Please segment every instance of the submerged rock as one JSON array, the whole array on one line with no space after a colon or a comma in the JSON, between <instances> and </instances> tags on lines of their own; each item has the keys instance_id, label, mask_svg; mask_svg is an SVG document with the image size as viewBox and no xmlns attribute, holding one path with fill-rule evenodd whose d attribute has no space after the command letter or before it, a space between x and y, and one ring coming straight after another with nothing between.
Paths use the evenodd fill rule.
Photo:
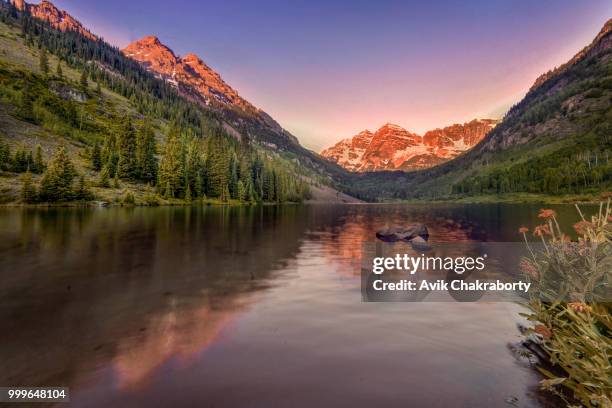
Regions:
<instances>
[{"instance_id":1,"label":"submerged rock","mask_svg":"<svg viewBox=\"0 0 612 408\"><path fill-rule=\"evenodd\" d=\"M424 224L417 223L411 224L405 227L389 227L379 231L376 233L376 237L381 240L387 242L393 242L402 240L406 241L410 241L418 237L419 237L425 241L427 241L429 237L428 229Z\"/></svg>"}]
</instances>

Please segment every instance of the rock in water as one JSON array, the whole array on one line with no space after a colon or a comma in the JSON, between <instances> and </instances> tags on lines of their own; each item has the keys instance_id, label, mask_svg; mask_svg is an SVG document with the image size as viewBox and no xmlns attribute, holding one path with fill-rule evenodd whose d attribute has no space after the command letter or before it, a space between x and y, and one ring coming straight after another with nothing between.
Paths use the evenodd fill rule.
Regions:
<instances>
[{"instance_id":1,"label":"rock in water","mask_svg":"<svg viewBox=\"0 0 612 408\"><path fill-rule=\"evenodd\" d=\"M428 251L432 249L432 248L422 237L418 236L409 241L413 249L417 251Z\"/></svg>"},{"instance_id":2,"label":"rock in water","mask_svg":"<svg viewBox=\"0 0 612 408\"><path fill-rule=\"evenodd\" d=\"M411 224L405 227L392 227L381 230L376 233L376 237L381 240L387 242L393 242L401 240L410 241L417 237L421 238L425 241L427 241L429 237L428 228L423 224L417 223L415 224Z\"/></svg>"}]
</instances>

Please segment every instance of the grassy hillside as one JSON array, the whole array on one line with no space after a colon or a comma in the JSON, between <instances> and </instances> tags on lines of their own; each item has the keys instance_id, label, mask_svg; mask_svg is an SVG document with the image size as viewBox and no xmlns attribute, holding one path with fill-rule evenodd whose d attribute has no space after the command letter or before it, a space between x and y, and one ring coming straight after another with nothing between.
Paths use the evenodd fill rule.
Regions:
<instances>
[{"instance_id":1,"label":"grassy hillside","mask_svg":"<svg viewBox=\"0 0 612 408\"><path fill-rule=\"evenodd\" d=\"M37 152L44 164L50 164L54 153L63 145L75 171L69 171L71 182L83 184L97 200L116 202L159 203L185 202L193 198L226 201L299 201L309 198L314 190L326 196L330 186L367 201L406 200L456 200L467 201L528 199L533 200L584 200L612 187L612 56L612 23L608 23L596 40L569 63L545 76L484 140L468 153L435 168L412 172L351 173L300 146L297 140L268 116L217 105L203 107L155 77L105 42L89 40L73 32L58 32L42 22L3 6L0 12L0 202L21 202L24 183L39 188L45 171L32 168ZM173 143L167 143L167 135L174 135ZM141 169L148 162L154 170ZM29 167L32 175L24 178L24 173ZM223 139L219 142L210 142L211 137Z\"/></svg>"},{"instance_id":2,"label":"grassy hillside","mask_svg":"<svg viewBox=\"0 0 612 408\"><path fill-rule=\"evenodd\" d=\"M269 202L300 201L310 197L308 184L316 177L304 177L308 172L296 163L273 151L267 151L254 142L228 131L224 122L215 112L205 112L164 87L138 68L134 72L127 70L128 78L106 68L102 69L95 60L81 61L74 52L51 53L44 43L53 42L56 51L76 38L76 33L60 33L47 27L41 22L29 22L25 31L22 19L9 15L4 8L0 33L0 202L98 200L98 201L146 204L185 203L195 199L206 202ZM60 180L52 177L53 170L70 180L66 196L41 194L45 183L63 191ZM139 149L146 135L150 135L148 157L139 158ZM63 148L70 163L58 167L58 153ZM39 193L36 200L23 195L24 185ZM152 169L145 175L141 167L148 159ZM175 144L166 143L169 133L174 138ZM86 195L75 194L80 188L88 191ZM42 163L36 167L34 157Z\"/></svg>"},{"instance_id":3,"label":"grassy hillside","mask_svg":"<svg viewBox=\"0 0 612 408\"><path fill-rule=\"evenodd\" d=\"M612 188L612 22L608 22L597 39L569 64L551 73L547 80L531 90L524 99L511 109L502 122L475 148L454 160L427 170L407 173L395 172L359 174L351 192L368 200L387 199L458 199L481 196L502 196L523 193L557 197L576 196L589 197Z\"/></svg>"}]
</instances>

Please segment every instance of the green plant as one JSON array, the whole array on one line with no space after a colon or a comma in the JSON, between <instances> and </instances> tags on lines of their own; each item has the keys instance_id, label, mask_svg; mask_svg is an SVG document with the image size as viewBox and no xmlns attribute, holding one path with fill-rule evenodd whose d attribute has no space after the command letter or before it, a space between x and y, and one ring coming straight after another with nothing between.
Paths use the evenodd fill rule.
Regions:
<instances>
[{"instance_id":1,"label":"green plant","mask_svg":"<svg viewBox=\"0 0 612 408\"><path fill-rule=\"evenodd\" d=\"M122 199L122 203L125 205L134 205L135 203L135 199L134 195L130 192L129 191L125 193Z\"/></svg>"},{"instance_id":2,"label":"green plant","mask_svg":"<svg viewBox=\"0 0 612 408\"><path fill-rule=\"evenodd\" d=\"M37 199L37 194L36 187L33 182L32 178L32 174L28 171L22 177L22 183L21 196L22 202L27 204L31 203L35 203Z\"/></svg>"},{"instance_id":3,"label":"green plant","mask_svg":"<svg viewBox=\"0 0 612 408\"><path fill-rule=\"evenodd\" d=\"M525 333L536 336L538 348L546 358L545 362L550 368L538 366L538 370L548 378L541 381L542 388L554 393L573 407L578 400L584 407L612 407L612 309L609 296L612 277L612 212L609 192L605 197L608 202L600 204L599 212L588 221L577 207L581 220L574 225L579 240L573 242L561 231L554 210L541 210L539 216L546 221L535 228L534 235L540 238L544 249L536 252L527 241L527 229L523 226L519 231L523 233L531 254L531 258L522 260L521 268L527 279L531 281L535 289L531 293L527 306L531 312L523 315L535 325Z\"/></svg>"}]
</instances>

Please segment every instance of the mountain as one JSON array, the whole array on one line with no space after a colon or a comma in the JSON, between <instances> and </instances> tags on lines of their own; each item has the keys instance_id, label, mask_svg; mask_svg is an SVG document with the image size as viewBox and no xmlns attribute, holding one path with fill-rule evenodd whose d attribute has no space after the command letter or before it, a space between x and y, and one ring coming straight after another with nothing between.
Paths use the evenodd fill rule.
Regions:
<instances>
[{"instance_id":1,"label":"mountain","mask_svg":"<svg viewBox=\"0 0 612 408\"><path fill-rule=\"evenodd\" d=\"M351 192L365 200L404 199L453 199L464 196L493 195L521 193L555 195L595 195L612 188L612 18L604 25L591 44L584 48L565 64L538 78L522 100L510 109L501 122L470 150L452 160L428 169L409 172L379 172L358 174L352 181Z\"/></svg>"},{"instance_id":2,"label":"mountain","mask_svg":"<svg viewBox=\"0 0 612 408\"><path fill-rule=\"evenodd\" d=\"M210 112L218 120L225 131L237 139L245 138L271 152L284 156L306 167L327 183L337 184L346 182L346 172L340 167L322 158L317 154L301 146L297 138L285 129L268 114L240 96L237 91L224 81L220 75L195 54L188 54L183 57L178 56L155 36L151 35L134 42L122 50L122 55L133 61L177 92L182 98L198 105L206 112ZM29 4L22 0L11 0L18 10L26 11L33 16L48 23L52 27L61 31L76 32L89 40L102 43L101 39L93 34L65 11L61 11L47 0L43 0L39 5ZM122 70L127 68L116 57L110 58L105 55L97 56L89 55L90 61L110 74L117 73L116 63ZM155 89L164 88L156 85L150 85ZM162 89L162 94L168 94Z\"/></svg>"},{"instance_id":3,"label":"mountain","mask_svg":"<svg viewBox=\"0 0 612 408\"><path fill-rule=\"evenodd\" d=\"M39 53L30 43L40 44L49 51L52 65L60 55L64 65L72 70L70 78L78 78L84 70L92 80L121 98L121 106L127 101L135 117L151 117L158 121L159 143L164 143L167 124L173 120L194 135L203 137L220 132L245 141L264 157L278 158L295 168L299 175L323 185L329 185L365 200L454 198L466 195L501 194L520 192L552 194L592 194L612 187L612 68L611 45L612 22L608 21L593 42L564 65L539 78L523 99L509 110L502 121L471 149L444 163L427 169L404 171L349 172L337 164L306 149L271 117L242 98L197 56L178 57L167 47L169 54L157 61L175 67L165 72L152 61L136 61L92 34L75 19L46 1L36 6L12 0L25 13L18 13L0 2L8 35L0 36L6 58L18 61L25 55L35 56ZM376 138L372 132L361 132L361 142L345 141L344 145L355 145L357 157L366 160L372 168L380 168L390 162L399 169L405 162L416 158L426 160L426 156L394 157L392 162L387 156L401 148L409 156L417 144L418 136L390 124ZM425 153L458 150L459 144L454 132L433 132L421 138ZM57 123L78 126L79 121L73 118L74 107L52 112ZM56 90L33 83L37 96L54 98ZM32 41L20 42L13 32L19 26ZM25 101L12 91L7 93L16 107ZM81 125L65 137L80 138ZM104 128L92 121L90 129L95 133ZM408 168L413 169L425 165L415 159ZM44 25L27 16L31 14L49 23ZM100 140L100 134L86 140L86 148L96 138ZM37 102L36 109L49 109L56 105L44 106ZM75 92L74 84L61 83ZM30 61L29 67L37 66L37 61ZM70 122L61 119L68 113ZM15 71L3 75L18 75ZM98 119L108 120L108 114Z\"/></svg>"},{"instance_id":4,"label":"mountain","mask_svg":"<svg viewBox=\"0 0 612 408\"><path fill-rule=\"evenodd\" d=\"M61 31L75 31L87 38L95 41L99 38L93 34L82 25L79 21L74 18L64 10L60 10L53 4L50 1L42 0L39 5L26 3L24 0L11 0L13 4L17 9L22 11L27 10L32 16L47 22L53 27Z\"/></svg>"},{"instance_id":5,"label":"mountain","mask_svg":"<svg viewBox=\"0 0 612 408\"><path fill-rule=\"evenodd\" d=\"M174 87L184 97L199 104L204 108L213 110L224 116L226 130L235 136L240 138L240 133L247 133L247 137L257 138L269 148L283 150L299 144L297 138L281 127L272 117L243 98L229 85L222 78L218 73L211 68L198 56L192 53L182 57L176 55L174 51L160 41L158 37L151 35L131 43L121 51L125 56L137 62L153 75Z\"/></svg>"},{"instance_id":6,"label":"mountain","mask_svg":"<svg viewBox=\"0 0 612 408\"><path fill-rule=\"evenodd\" d=\"M523 100L511 108L496 131L490 134L478 151L483 152L494 152L516 146L524 145L541 137L553 136L555 140L567 138L585 131L592 123L583 123L579 118L590 117L600 111L604 113L603 122L594 125L605 125L610 119L604 114L609 112L611 103L608 96L612 88L611 68L612 60L612 19L609 19L591 43L580 51L565 64L537 78Z\"/></svg>"},{"instance_id":7,"label":"mountain","mask_svg":"<svg viewBox=\"0 0 612 408\"><path fill-rule=\"evenodd\" d=\"M606 22L603 27L591 44L590 44L577 53L574 57L564 64L539 76L530 89L530 91L535 90L551 78L559 75L583 59L588 55L593 53L595 47L606 47L606 41L609 41L609 35L612 30L612 19Z\"/></svg>"},{"instance_id":8,"label":"mountain","mask_svg":"<svg viewBox=\"0 0 612 408\"><path fill-rule=\"evenodd\" d=\"M216 103L239 108L248 113L258 114L258 109L237 94L238 93L223 80L220 75L208 66L196 54L189 54L183 57L176 56L172 50L161 42L156 36L148 36L130 44L122 50L124 55L140 63L148 70L161 79L170 83L182 90L185 94L207 105Z\"/></svg>"},{"instance_id":9,"label":"mountain","mask_svg":"<svg viewBox=\"0 0 612 408\"><path fill-rule=\"evenodd\" d=\"M334 162L351 171L358 172L388 170L411 170L428 168L452 159L477 144L499 121L491 119L476 119L471 122L449 126L442 129L437 129L426 132L422 137L408 131L397 125L387 123L375 132L364 130L352 138L344 139L333 146L322 151L321 155L329 160Z\"/></svg>"},{"instance_id":10,"label":"mountain","mask_svg":"<svg viewBox=\"0 0 612 408\"><path fill-rule=\"evenodd\" d=\"M348 182L346 172L338 165L331 163L315 153L301 146L297 138L283 128L268 114L240 96L237 91L224 81L220 75L195 54L191 53L183 57L179 56L152 34L132 43L120 51L127 57L137 62L149 72L173 87L184 97L220 114L224 121L223 126L229 133L239 137L243 135L252 140L257 142L266 149L282 154L313 171L317 177L323 176L324 181L335 184L343 184Z\"/></svg>"},{"instance_id":11,"label":"mountain","mask_svg":"<svg viewBox=\"0 0 612 408\"><path fill-rule=\"evenodd\" d=\"M153 120L161 154L170 130L178 129L186 134L205 139L211 136L229 137L249 152L248 158L260 157L262 163L276 163L264 166L266 171L272 171L273 166L278 166L278 174L293 174L282 181L280 176L273 179L275 183L284 182L289 189L309 182L311 198L320 201L349 201L353 199L336 191L348 182L349 172L300 145L297 139L282 127L270 116L243 98L200 58L193 54L180 57L153 35L126 47L128 56L82 26L76 19L47 1L35 5L19 0L11 0L13 7L0 0L0 40L5 51L0 60L8 62L11 69L0 72L0 76L7 76L14 80L14 64L27 56L29 70L40 75L40 48L46 49L51 67L62 65L65 77L56 75L53 69L46 78L48 86L44 84L45 79L35 75L27 80L31 92L36 87L34 99L44 100L53 106L54 112L46 105L40 112L66 127L62 133L50 136L58 146L76 137L73 131L75 106L70 105L71 101L78 105L89 98L97 101L99 107L107 99L110 105L91 112L86 116L91 123L78 128L84 133L78 137L83 149L91 148L94 143L103 144L106 135L111 134L117 124L115 106L119 106L122 114L129 113L135 123L145 120ZM16 118L9 128L22 129L39 125L37 116L30 112ZM24 99L17 91L6 106L0 103L0 120L4 110L18 112ZM84 74L88 76L90 88L97 87L102 91L95 94L85 92L73 81ZM35 144L37 140L28 136L37 132L20 132L11 133L11 139L22 138L30 144ZM87 108L97 104L89 101ZM28 41L19 41L24 35ZM16 35L18 29L23 36ZM23 123L32 120L37 123ZM270 191L284 193L276 189Z\"/></svg>"}]
</instances>

